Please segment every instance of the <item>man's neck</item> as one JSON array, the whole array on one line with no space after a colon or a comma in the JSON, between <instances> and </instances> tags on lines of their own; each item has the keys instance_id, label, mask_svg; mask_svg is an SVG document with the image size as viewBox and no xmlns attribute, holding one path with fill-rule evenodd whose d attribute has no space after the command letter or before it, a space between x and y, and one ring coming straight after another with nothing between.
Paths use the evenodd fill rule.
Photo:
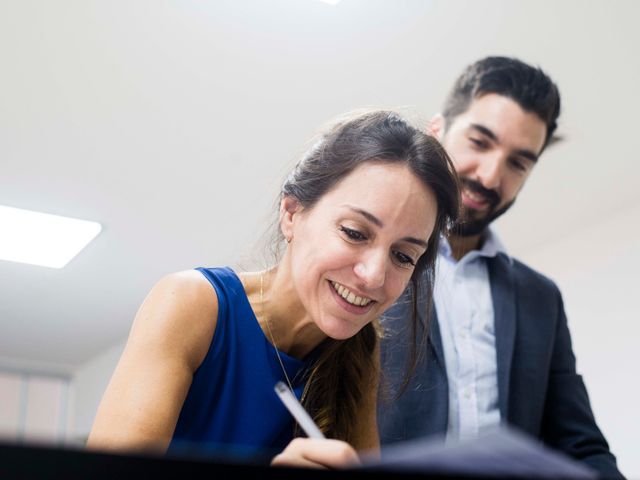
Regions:
<instances>
[{"instance_id":1,"label":"man's neck","mask_svg":"<svg viewBox=\"0 0 640 480\"><path fill-rule=\"evenodd\" d=\"M449 235L447 239L451 248L452 256L458 261L471 251L479 249L481 247L483 239L483 234L479 234L474 236L463 236Z\"/></svg>"}]
</instances>

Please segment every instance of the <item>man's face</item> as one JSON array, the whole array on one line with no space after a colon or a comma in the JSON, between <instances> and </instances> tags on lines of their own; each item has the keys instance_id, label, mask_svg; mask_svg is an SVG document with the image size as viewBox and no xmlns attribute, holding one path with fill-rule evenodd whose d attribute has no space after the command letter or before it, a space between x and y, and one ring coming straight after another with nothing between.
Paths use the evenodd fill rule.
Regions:
<instances>
[{"instance_id":1,"label":"man's face","mask_svg":"<svg viewBox=\"0 0 640 480\"><path fill-rule=\"evenodd\" d=\"M461 193L462 213L454 233L463 236L479 235L495 219L502 214L512 205L534 166L543 147L546 135L546 125L535 113L524 111L514 100L498 94L489 93L475 99L466 111L454 118L451 124L447 126L441 141L452 159L461 181ZM434 132L440 130L434 120Z\"/></svg>"}]
</instances>

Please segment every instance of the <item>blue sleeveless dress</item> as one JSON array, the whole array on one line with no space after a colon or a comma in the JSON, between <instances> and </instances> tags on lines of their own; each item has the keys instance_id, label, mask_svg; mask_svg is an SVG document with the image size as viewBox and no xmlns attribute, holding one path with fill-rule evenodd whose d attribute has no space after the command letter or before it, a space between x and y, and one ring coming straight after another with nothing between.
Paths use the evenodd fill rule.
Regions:
<instances>
[{"instance_id":1,"label":"blue sleeveless dress","mask_svg":"<svg viewBox=\"0 0 640 480\"><path fill-rule=\"evenodd\" d=\"M274 390L274 385L279 381L286 381L274 348L263 332L251 307L240 280L231 268L197 268L214 287L218 300L218 313L217 324L209 350L201 365L196 371L178 420L168 453L216 453L244 458L252 457L264 459L279 452L292 440L295 424L291 415L281 402ZM313 361L311 353L302 361L279 352L289 378L293 383L296 396L300 398L304 384L293 379Z\"/></svg>"}]
</instances>

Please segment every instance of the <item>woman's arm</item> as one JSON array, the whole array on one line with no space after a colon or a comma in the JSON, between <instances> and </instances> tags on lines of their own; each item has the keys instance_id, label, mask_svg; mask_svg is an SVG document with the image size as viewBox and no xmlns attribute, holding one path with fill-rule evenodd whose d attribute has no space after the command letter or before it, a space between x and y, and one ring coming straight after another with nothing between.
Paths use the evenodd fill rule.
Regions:
<instances>
[{"instance_id":1,"label":"woman's arm","mask_svg":"<svg viewBox=\"0 0 640 480\"><path fill-rule=\"evenodd\" d=\"M198 270L169 274L154 286L137 313L126 346L101 402L87 444L89 448L120 450L149 450L164 453L172 437L179 414L192 380L193 373L202 362L209 348L215 329L218 308L217 297L213 288Z\"/></svg>"}]
</instances>

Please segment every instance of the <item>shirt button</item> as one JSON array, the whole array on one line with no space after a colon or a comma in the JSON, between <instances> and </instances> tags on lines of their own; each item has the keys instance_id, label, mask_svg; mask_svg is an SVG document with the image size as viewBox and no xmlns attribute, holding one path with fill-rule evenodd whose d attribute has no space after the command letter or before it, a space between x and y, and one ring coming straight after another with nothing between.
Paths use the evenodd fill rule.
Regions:
<instances>
[{"instance_id":1,"label":"shirt button","mask_svg":"<svg viewBox=\"0 0 640 480\"><path fill-rule=\"evenodd\" d=\"M463 395L465 399L469 399L471 396L471 391L470 389L466 389Z\"/></svg>"}]
</instances>

